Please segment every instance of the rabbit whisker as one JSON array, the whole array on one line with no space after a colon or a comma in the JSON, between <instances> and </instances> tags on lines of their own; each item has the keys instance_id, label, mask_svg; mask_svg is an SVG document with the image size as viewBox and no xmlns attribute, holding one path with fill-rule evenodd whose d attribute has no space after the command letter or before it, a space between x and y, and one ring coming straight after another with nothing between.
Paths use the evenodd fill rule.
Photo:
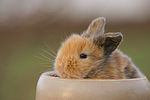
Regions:
<instances>
[{"instance_id":1,"label":"rabbit whisker","mask_svg":"<svg viewBox=\"0 0 150 100\"><path fill-rule=\"evenodd\" d=\"M53 66L53 64L41 64L41 66Z\"/></svg>"},{"instance_id":2,"label":"rabbit whisker","mask_svg":"<svg viewBox=\"0 0 150 100\"><path fill-rule=\"evenodd\" d=\"M39 52L39 54L43 56L45 58L51 61L55 61L51 59Z\"/></svg>"},{"instance_id":3,"label":"rabbit whisker","mask_svg":"<svg viewBox=\"0 0 150 100\"><path fill-rule=\"evenodd\" d=\"M54 52L52 53L56 55L56 53L51 49L50 48L45 42L44 43L50 51Z\"/></svg>"},{"instance_id":4,"label":"rabbit whisker","mask_svg":"<svg viewBox=\"0 0 150 100\"><path fill-rule=\"evenodd\" d=\"M51 56L55 58L55 56L50 53L49 52L45 50L40 48L40 49Z\"/></svg>"},{"instance_id":5,"label":"rabbit whisker","mask_svg":"<svg viewBox=\"0 0 150 100\"><path fill-rule=\"evenodd\" d=\"M38 56L34 56L45 61L50 62L52 62L48 60Z\"/></svg>"},{"instance_id":6,"label":"rabbit whisker","mask_svg":"<svg viewBox=\"0 0 150 100\"><path fill-rule=\"evenodd\" d=\"M55 56L50 53L49 52L45 50L40 48L40 49L51 56L55 58Z\"/></svg>"},{"instance_id":7,"label":"rabbit whisker","mask_svg":"<svg viewBox=\"0 0 150 100\"><path fill-rule=\"evenodd\" d=\"M39 63L41 64L45 64L43 65L50 64L54 64L52 63Z\"/></svg>"},{"instance_id":8,"label":"rabbit whisker","mask_svg":"<svg viewBox=\"0 0 150 100\"><path fill-rule=\"evenodd\" d=\"M43 71L41 71L36 73L35 75L42 74L44 72L51 71L51 68L48 69Z\"/></svg>"},{"instance_id":9,"label":"rabbit whisker","mask_svg":"<svg viewBox=\"0 0 150 100\"><path fill-rule=\"evenodd\" d=\"M52 67L50 68L48 69L53 69L52 65L47 66L41 65L43 67Z\"/></svg>"}]
</instances>

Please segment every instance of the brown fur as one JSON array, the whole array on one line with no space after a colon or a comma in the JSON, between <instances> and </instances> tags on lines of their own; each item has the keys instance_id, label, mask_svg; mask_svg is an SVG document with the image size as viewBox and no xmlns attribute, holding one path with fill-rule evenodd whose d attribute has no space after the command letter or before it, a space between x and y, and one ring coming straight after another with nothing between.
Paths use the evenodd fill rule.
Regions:
<instances>
[{"instance_id":1,"label":"brown fur","mask_svg":"<svg viewBox=\"0 0 150 100\"><path fill-rule=\"evenodd\" d=\"M61 77L66 78L88 78L109 79L118 79L131 78L135 78L142 77L142 74L131 61L129 57L123 54L123 53L116 49L120 43L123 37L121 33L108 33L104 34L105 19L103 18L98 18L92 22L87 31L81 35L74 34L69 37L62 45L58 52L54 65L56 70ZM80 58L80 54L82 54L82 53L86 54L88 58L82 59Z\"/></svg>"}]
</instances>

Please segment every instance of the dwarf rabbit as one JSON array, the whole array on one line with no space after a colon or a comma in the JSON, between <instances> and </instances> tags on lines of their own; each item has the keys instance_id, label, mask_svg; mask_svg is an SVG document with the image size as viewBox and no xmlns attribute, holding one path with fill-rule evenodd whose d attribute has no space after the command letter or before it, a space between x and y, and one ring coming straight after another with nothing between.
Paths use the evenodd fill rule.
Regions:
<instances>
[{"instance_id":1,"label":"dwarf rabbit","mask_svg":"<svg viewBox=\"0 0 150 100\"><path fill-rule=\"evenodd\" d=\"M96 19L89 25L89 26L86 32L84 32L80 35L76 34L72 34L69 38L64 41L59 49L54 63L55 69L60 77L67 78L92 79L120 79L137 78L142 77L142 74L139 70L132 62L130 58L117 49L118 46L122 40L123 37L121 33L108 33L104 34L105 20L105 18L101 17Z\"/></svg>"}]
</instances>

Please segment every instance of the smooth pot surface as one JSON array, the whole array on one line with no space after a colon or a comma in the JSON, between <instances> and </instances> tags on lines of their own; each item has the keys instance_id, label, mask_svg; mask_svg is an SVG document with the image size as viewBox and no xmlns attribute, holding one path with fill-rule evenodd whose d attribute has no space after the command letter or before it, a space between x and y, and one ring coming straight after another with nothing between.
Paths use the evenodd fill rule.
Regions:
<instances>
[{"instance_id":1,"label":"smooth pot surface","mask_svg":"<svg viewBox=\"0 0 150 100\"><path fill-rule=\"evenodd\" d=\"M146 77L141 78L129 79L117 79L119 80L107 79L62 79L58 77L54 77L55 73L56 72L52 71L50 72L46 72L41 75L38 82L37 87L36 96L36 100L150 100L150 85Z\"/></svg>"}]
</instances>

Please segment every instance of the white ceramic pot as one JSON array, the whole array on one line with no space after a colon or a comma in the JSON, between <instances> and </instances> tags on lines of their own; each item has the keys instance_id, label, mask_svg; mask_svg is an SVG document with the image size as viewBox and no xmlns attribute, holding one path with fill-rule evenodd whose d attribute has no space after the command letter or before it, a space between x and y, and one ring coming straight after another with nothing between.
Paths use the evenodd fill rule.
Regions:
<instances>
[{"instance_id":1,"label":"white ceramic pot","mask_svg":"<svg viewBox=\"0 0 150 100\"><path fill-rule=\"evenodd\" d=\"M43 73L40 77L37 85L36 96L36 100L150 100L150 86L149 82L145 76L143 78L127 79L116 79L118 80L110 79L62 79L58 77L54 77L55 73L54 71L50 71L52 72L47 72Z\"/></svg>"}]
</instances>

